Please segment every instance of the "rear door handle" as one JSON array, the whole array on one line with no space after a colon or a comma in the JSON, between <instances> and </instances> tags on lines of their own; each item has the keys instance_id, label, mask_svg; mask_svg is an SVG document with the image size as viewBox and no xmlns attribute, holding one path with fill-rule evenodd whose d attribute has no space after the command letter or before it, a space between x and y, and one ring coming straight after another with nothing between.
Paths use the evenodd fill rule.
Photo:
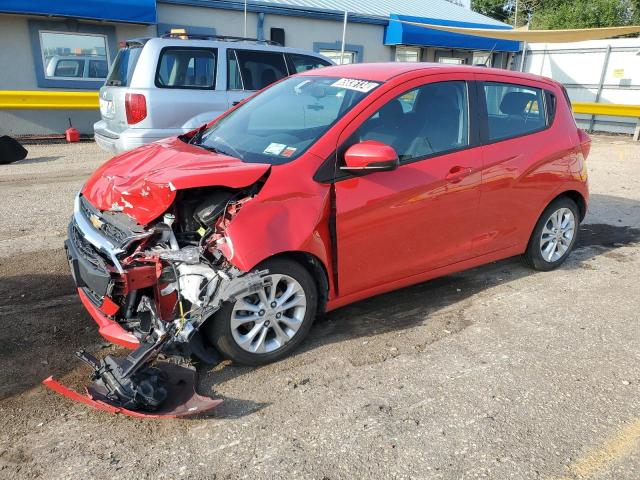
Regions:
<instances>
[{"instance_id":1,"label":"rear door handle","mask_svg":"<svg viewBox=\"0 0 640 480\"><path fill-rule=\"evenodd\" d=\"M453 166L449 171L445 177L448 180L452 183L457 183L461 181L465 177L471 174L473 170L469 167L457 166Z\"/></svg>"}]
</instances>

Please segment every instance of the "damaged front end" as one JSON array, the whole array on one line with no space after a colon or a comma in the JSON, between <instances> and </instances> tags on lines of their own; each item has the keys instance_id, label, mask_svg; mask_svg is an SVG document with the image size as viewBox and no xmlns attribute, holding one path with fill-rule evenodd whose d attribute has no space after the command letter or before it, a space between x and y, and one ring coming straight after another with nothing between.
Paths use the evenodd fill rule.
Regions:
<instances>
[{"instance_id":1,"label":"damaged front end","mask_svg":"<svg viewBox=\"0 0 640 480\"><path fill-rule=\"evenodd\" d=\"M117 209L102 211L92 205L82 194L78 195L65 246L70 266L81 300L98 325L100 334L110 341L133 350L124 358L109 355L100 361L85 351L76 352L77 357L94 369L86 396L69 389L50 377L42 383L66 396L106 411L137 416L182 416L203 412L216 406L222 401L198 395L195 391L195 371L189 362L193 356L208 364L218 363L218 353L202 339L200 328L219 310L223 303L265 288L267 271L245 273L231 265L223 253L233 249L225 235L225 228L242 206L254 197L262 183L244 189L200 188L176 192L175 200L164 215L144 226L139 225L133 217Z\"/></svg>"}]
</instances>

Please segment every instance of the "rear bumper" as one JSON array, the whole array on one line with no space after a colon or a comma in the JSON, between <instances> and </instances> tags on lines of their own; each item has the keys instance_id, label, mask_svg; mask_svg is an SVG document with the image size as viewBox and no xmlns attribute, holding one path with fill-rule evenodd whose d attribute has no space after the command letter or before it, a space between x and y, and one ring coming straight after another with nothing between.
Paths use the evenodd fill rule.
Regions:
<instances>
[{"instance_id":1,"label":"rear bumper","mask_svg":"<svg viewBox=\"0 0 640 480\"><path fill-rule=\"evenodd\" d=\"M105 122L102 120L94 124L94 139L100 148L115 155L122 153L152 142L184 133L189 130L171 129L159 129L129 128L119 133L115 133L109 130Z\"/></svg>"}]
</instances>

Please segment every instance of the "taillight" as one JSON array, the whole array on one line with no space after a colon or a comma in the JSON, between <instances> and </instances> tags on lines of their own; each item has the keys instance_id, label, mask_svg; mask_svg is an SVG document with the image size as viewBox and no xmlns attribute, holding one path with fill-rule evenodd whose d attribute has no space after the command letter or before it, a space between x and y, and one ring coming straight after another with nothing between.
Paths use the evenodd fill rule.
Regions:
<instances>
[{"instance_id":1,"label":"taillight","mask_svg":"<svg viewBox=\"0 0 640 480\"><path fill-rule=\"evenodd\" d=\"M578 135L581 149L583 153L585 160L588 156L590 151L591 143L591 139L589 135L583 130L582 129L578 129Z\"/></svg>"},{"instance_id":2,"label":"taillight","mask_svg":"<svg viewBox=\"0 0 640 480\"><path fill-rule=\"evenodd\" d=\"M125 99L125 107L127 122L130 125L138 123L146 118L147 114L146 103L146 99L143 94L127 93Z\"/></svg>"}]
</instances>

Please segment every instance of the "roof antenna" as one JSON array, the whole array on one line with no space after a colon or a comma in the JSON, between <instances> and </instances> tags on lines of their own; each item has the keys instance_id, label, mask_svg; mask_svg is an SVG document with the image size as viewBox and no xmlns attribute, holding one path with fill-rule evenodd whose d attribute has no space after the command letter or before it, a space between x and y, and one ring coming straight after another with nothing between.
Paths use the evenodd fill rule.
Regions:
<instances>
[{"instance_id":1,"label":"roof antenna","mask_svg":"<svg viewBox=\"0 0 640 480\"><path fill-rule=\"evenodd\" d=\"M486 59L483 65L484 67L488 67L488 65L487 65L492 56L492 55L495 50L497 46L497 42L495 42Z\"/></svg>"}]
</instances>

